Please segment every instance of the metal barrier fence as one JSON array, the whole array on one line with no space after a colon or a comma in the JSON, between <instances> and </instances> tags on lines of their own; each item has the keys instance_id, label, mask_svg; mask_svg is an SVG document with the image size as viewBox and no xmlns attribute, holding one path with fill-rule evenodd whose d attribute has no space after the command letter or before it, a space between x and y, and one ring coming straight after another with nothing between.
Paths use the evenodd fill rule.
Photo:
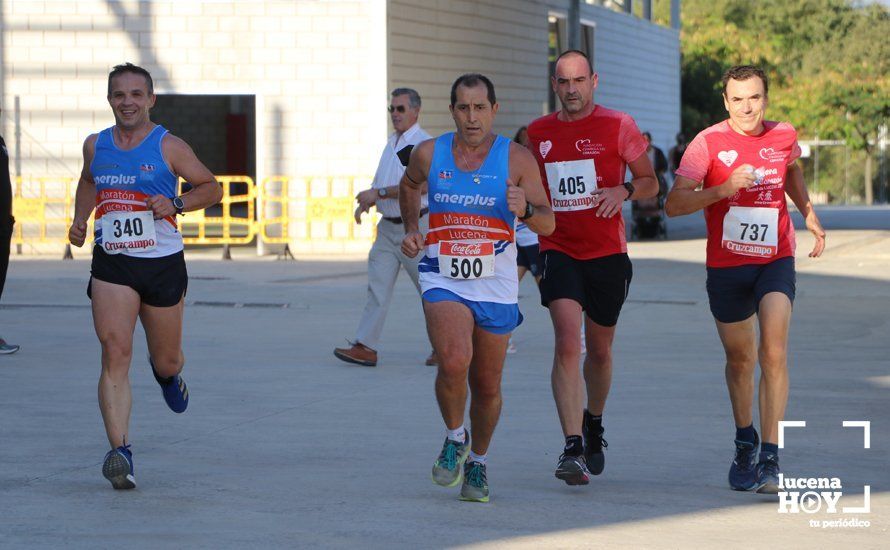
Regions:
<instances>
[{"instance_id":1,"label":"metal barrier fence","mask_svg":"<svg viewBox=\"0 0 890 550\"><path fill-rule=\"evenodd\" d=\"M345 243L364 245L374 238L374 223L367 223L357 227L353 218L355 205L354 198L357 189L368 188L371 178L338 177L292 178L285 176L273 176L263 179L258 186L249 176L223 175L216 178L223 188L223 197L219 204L206 210L187 212L178 220L185 245L222 245L227 259L229 245L246 245L255 241L267 244L284 244L287 254L291 243L311 245L311 249L332 250ZM14 184L13 213L16 219L12 242L21 250L22 245L65 247L67 257L71 257L66 234L73 218L77 177L16 177ZM89 222L88 236L92 234L92 216Z\"/></svg>"},{"instance_id":2,"label":"metal barrier fence","mask_svg":"<svg viewBox=\"0 0 890 550\"><path fill-rule=\"evenodd\" d=\"M216 176L217 181L222 185L223 197L220 202L221 212L219 216L207 216L205 210L187 212L180 218L179 222L184 244L217 245L250 244L256 236L257 230L255 211L256 186L253 180L247 176ZM246 192L233 194L232 186L237 184L244 185ZM243 211L233 216L232 205L244 205ZM184 181L180 180L180 189ZM208 229L212 230L208 236Z\"/></svg>"},{"instance_id":3,"label":"metal barrier fence","mask_svg":"<svg viewBox=\"0 0 890 550\"><path fill-rule=\"evenodd\" d=\"M65 177L17 177L14 182L13 193L13 215L16 220L11 244L20 246L24 244L67 244L67 232L72 222L74 207L74 193L76 188L77 178Z\"/></svg>"}]
</instances>

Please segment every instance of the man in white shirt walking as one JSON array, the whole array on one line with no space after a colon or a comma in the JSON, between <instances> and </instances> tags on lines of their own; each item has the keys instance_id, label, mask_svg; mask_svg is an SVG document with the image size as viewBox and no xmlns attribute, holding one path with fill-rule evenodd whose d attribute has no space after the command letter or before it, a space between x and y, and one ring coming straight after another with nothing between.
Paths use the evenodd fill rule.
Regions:
<instances>
[{"instance_id":1,"label":"man in white shirt walking","mask_svg":"<svg viewBox=\"0 0 890 550\"><path fill-rule=\"evenodd\" d=\"M334 356L349 363L372 367L376 366L378 345L400 266L405 269L419 293L418 264L420 257L410 258L404 255L400 249L404 234L398 198L400 181L404 172L404 167L396 154L406 147L415 145L431 137L418 123L422 99L415 90L408 88L396 88L391 93L391 101L388 108L395 131L390 136L381 156L371 188L361 192L356 197L358 204L355 213L355 222L361 224L361 215L375 206L382 217L377 227L376 239L369 253L368 266L368 299L354 339L349 348L335 348ZM428 224L427 214L428 210L427 195L422 196L421 231L426 232ZM436 359L434 351L427 359L426 365L436 365Z\"/></svg>"}]
</instances>

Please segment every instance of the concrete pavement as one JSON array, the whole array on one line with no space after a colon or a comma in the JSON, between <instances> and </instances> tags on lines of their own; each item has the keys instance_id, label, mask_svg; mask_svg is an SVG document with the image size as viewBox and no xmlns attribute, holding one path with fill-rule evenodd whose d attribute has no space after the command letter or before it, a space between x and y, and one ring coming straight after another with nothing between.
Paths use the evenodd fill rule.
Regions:
<instances>
[{"instance_id":1,"label":"concrete pavement","mask_svg":"<svg viewBox=\"0 0 890 550\"><path fill-rule=\"evenodd\" d=\"M138 490L116 493L100 475L106 443L96 400L99 353L85 291L89 262L13 258L0 316L0 334L23 347L17 355L0 357L0 541L3 548L79 548L408 547L726 547L887 547L890 501L890 439L888 313L890 309L890 230L869 228L831 232L827 256L817 261L805 257L812 240L799 234L798 293L791 333L791 397L786 419L807 421L807 429L788 430L781 458L785 473L801 477L839 477L843 484L842 506L862 506L862 485L871 486L871 513L778 514L775 499L728 490L725 477L733 451L733 425L723 377L723 360L704 292L704 242L691 234L679 241L632 243L635 278L617 332L613 389L604 421L608 446L605 472L585 488L567 487L552 476L563 442L549 386L553 333L530 279L521 286L525 322L514 334L519 353L508 357L504 378L504 410L490 453L491 504L457 502L457 490L434 487L428 475L444 435L432 388L436 370L422 365L428 350L420 304L406 276L400 278L381 346L379 368L351 367L333 358L332 349L351 337L364 303L366 275L364 261L277 261L238 254L233 262L216 261L217 251L188 253L190 281L185 333L190 409L182 416L167 410L145 360L145 339L138 328L134 355L132 436ZM810 528L810 522L854 517L872 523L869 528ZM841 428L842 420L871 420L871 449L863 450L862 429Z\"/></svg>"}]
</instances>

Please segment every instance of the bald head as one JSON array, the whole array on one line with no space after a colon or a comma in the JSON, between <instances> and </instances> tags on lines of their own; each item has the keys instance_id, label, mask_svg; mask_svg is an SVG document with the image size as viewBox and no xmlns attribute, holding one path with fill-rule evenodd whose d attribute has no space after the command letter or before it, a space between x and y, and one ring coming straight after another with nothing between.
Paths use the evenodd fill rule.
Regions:
<instances>
[{"instance_id":1,"label":"bald head","mask_svg":"<svg viewBox=\"0 0 890 550\"><path fill-rule=\"evenodd\" d=\"M564 116L571 120L586 117L593 109L593 93L597 85L597 75L593 72L588 58L584 53L576 50L571 50L561 54L557 60L555 70L551 82L555 94L559 97Z\"/></svg>"}]
</instances>

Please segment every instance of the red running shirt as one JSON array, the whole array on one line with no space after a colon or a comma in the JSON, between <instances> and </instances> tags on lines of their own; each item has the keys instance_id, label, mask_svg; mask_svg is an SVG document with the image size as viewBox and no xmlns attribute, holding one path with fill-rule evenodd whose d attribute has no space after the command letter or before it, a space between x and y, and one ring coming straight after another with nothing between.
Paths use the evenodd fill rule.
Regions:
<instances>
[{"instance_id":1,"label":"red running shirt","mask_svg":"<svg viewBox=\"0 0 890 550\"><path fill-rule=\"evenodd\" d=\"M751 164L759 183L704 208L707 227L707 267L730 267L753 264L763 264L795 254L795 236L785 200L785 184L787 169L801 154L796 131L790 124L770 121L764 121L764 130L759 136L748 136L735 132L726 120L701 131L689 145L683 156L677 175L702 183L705 189L723 184L740 165Z\"/></svg>"},{"instance_id":2,"label":"red running shirt","mask_svg":"<svg viewBox=\"0 0 890 550\"><path fill-rule=\"evenodd\" d=\"M538 163L543 182L555 214L556 228L552 235L539 237L540 250L558 250L578 260L592 259L626 252L625 224L621 212L610 218L597 217L591 193L598 188L615 187L623 184L627 163L634 161L646 152L647 144L633 119L627 114L597 105L588 117L575 121L560 121L555 113L539 118L528 126L529 146Z\"/></svg>"}]
</instances>

